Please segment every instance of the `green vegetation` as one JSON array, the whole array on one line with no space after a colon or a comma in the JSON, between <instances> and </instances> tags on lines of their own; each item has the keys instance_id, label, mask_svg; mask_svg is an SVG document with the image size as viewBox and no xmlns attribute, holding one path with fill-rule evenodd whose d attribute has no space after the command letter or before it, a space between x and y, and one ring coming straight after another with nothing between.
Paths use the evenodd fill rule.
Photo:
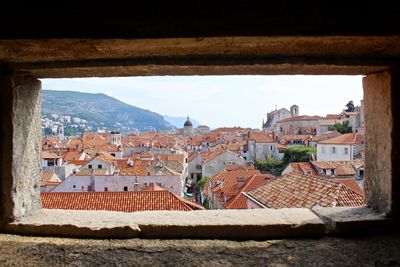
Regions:
<instances>
[{"instance_id":1,"label":"green vegetation","mask_svg":"<svg viewBox=\"0 0 400 267\"><path fill-rule=\"evenodd\" d=\"M206 176L205 176L201 178L202 179L198 181L197 184L202 192L204 192L204 189L210 179L210 177Z\"/></svg>"},{"instance_id":2,"label":"green vegetation","mask_svg":"<svg viewBox=\"0 0 400 267\"><path fill-rule=\"evenodd\" d=\"M289 147L285 149L283 161L287 164L286 165L290 163L291 162L307 162L312 159L313 154L315 158L316 152L316 147L300 146L292 146L294 147Z\"/></svg>"},{"instance_id":3,"label":"green vegetation","mask_svg":"<svg viewBox=\"0 0 400 267\"><path fill-rule=\"evenodd\" d=\"M344 111L349 112L354 112L355 108L353 102L354 101L349 101L346 105L347 109Z\"/></svg>"},{"instance_id":4,"label":"green vegetation","mask_svg":"<svg viewBox=\"0 0 400 267\"><path fill-rule=\"evenodd\" d=\"M202 204L203 207L208 210L209 208L210 210L210 207L209 198L207 197L206 196Z\"/></svg>"},{"instance_id":5,"label":"green vegetation","mask_svg":"<svg viewBox=\"0 0 400 267\"><path fill-rule=\"evenodd\" d=\"M314 158L312 155L316 156L316 147L298 146L294 146L286 149L285 151L283 160L278 160L268 157L264 160L256 161L255 168L259 170L263 173L267 173L276 176L280 176L282 172L287 166L290 162L307 162Z\"/></svg>"},{"instance_id":6,"label":"green vegetation","mask_svg":"<svg viewBox=\"0 0 400 267\"><path fill-rule=\"evenodd\" d=\"M287 164L286 164L281 160L272 159L271 157L268 157L264 160L260 160L255 162L255 168L259 170L263 173L266 173L271 174L275 176L277 176L281 175L282 171L286 168Z\"/></svg>"},{"instance_id":7,"label":"green vegetation","mask_svg":"<svg viewBox=\"0 0 400 267\"><path fill-rule=\"evenodd\" d=\"M347 121L342 123L337 123L332 126L331 125L328 129L332 131L336 131L342 134L348 133L352 133L352 127L348 125Z\"/></svg>"}]
</instances>

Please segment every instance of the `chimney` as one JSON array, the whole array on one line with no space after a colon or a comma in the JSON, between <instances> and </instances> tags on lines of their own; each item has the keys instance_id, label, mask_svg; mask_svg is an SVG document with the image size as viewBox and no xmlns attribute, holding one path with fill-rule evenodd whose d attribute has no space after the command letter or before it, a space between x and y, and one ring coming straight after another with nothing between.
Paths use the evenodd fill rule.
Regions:
<instances>
[{"instance_id":1,"label":"chimney","mask_svg":"<svg viewBox=\"0 0 400 267\"><path fill-rule=\"evenodd\" d=\"M91 186L90 184L90 191L94 192L95 190L95 182L94 169L91 170L90 182Z\"/></svg>"},{"instance_id":2,"label":"chimney","mask_svg":"<svg viewBox=\"0 0 400 267\"><path fill-rule=\"evenodd\" d=\"M241 188L245 183L245 178L243 177L237 177L237 184L238 188Z\"/></svg>"}]
</instances>

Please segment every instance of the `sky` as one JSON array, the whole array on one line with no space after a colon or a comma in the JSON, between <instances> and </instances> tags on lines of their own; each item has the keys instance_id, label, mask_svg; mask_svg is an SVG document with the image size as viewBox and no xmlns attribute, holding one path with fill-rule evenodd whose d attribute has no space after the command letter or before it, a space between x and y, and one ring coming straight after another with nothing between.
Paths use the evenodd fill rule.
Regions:
<instances>
[{"instance_id":1,"label":"sky","mask_svg":"<svg viewBox=\"0 0 400 267\"><path fill-rule=\"evenodd\" d=\"M161 76L109 78L42 79L42 88L48 90L63 90L93 93L103 93L129 104L156 112L162 115L177 116L189 116L212 128L239 126L243 127L260 128L263 120L267 113L277 108L289 108L294 104L299 106L300 115L315 115L338 114L344 109L346 104L351 100L358 106L363 98L362 81L362 76L309 76L302 75L280 76L261 76L238 75L234 76Z\"/></svg>"}]
</instances>

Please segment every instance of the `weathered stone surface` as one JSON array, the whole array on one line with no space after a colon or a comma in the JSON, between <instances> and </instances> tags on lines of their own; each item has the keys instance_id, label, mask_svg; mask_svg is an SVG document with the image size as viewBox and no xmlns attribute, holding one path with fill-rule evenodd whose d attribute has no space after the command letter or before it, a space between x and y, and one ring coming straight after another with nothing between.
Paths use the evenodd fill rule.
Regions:
<instances>
[{"instance_id":1,"label":"weathered stone surface","mask_svg":"<svg viewBox=\"0 0 400 267\"><path fill-rule=\"evenodd\" d=\"M107 237L129 237L135 236L157 238L168 237L248 239L263 239L275 237L299 237L320 236L324 235L324 224L314 213L307 209L285 209L275 210L271 209L259 210L225 210L180 212L176 211L142 212L129 213L98 211L74 211L41 209L18 221L7 226L8 232L32 235L42 235ZM124 236L125 230L128 235Z\"/></svg>"},{"instance_id":2,"label":"weathered stone surface","mask_svg":"<svg viewBox=\"0 0 400 267\"><path fill-rule=\"evenodd\" d=\"M41 139L40 116L41 106L40 81L28 75L7 73L0 76L1 84L1 113L2 117L1 138L1 204L2 224L13 218L18 218L24 216L29 211L40 208L39 193L40 188L39 183L41 176L40 137Z\"/></svg>"},{"instance_id":3,"label":"weathered stone surface","mask_svg":"<svg viewBox=\"0 0 400 267\"><path fill-rule=\"evenodd\" d=\"M393 147L392 138L397 138L392 135L393 121L393 113L396 112L393 105L391 76L389 72L385 72L369 75L363 78L365 118L366 131L365 140L365 183L366 201L369 206L382 212L390 213L392 206L392 194L393 168L399 164L392 161L392 155Z\"/></svg>"},{"instance_id":4,"label":"weathered stone surface","mask_svg":"<svg viewBox=\"0 0 400 267\"><path fill-rule=\"evenodd\" d=\"M358 234L367 232L370 233L377 232L375 233L393 232L395 231L396 222L392 219L387 217L385 213L379 213L367 207L344 207L328 208L316 207L312 209L325 223L327 233L344 234Z\"/></svg>"},{"instance_id":5,"label":"weathered stone surface","mask_svg":"<svg viewBox=\"0 0 400 267\"><path fill-rule=\"evenodd\" d=\"M41 173L41 129L40 125L41 109L41 85L40 81L28 75L14 75L12 79L13 87L13 106L12 110L13 142L12 164L10 167L12 168L13 186L11 193L13 204L13 216L18 219L30 212L40 208L40 200L39 198Z\"/></svg>"},{"instance_id":6,"label":"weathered stone surface","mask_svg":"<svg viewBox=\"0 0 400 267\"><path fill-rule=\"evenodd\" d=\"M396 266L400 265L400 235L388 235L352 238L346 238L296 239L257 241L195 240L186 239L178 240L140 239L118 240L91 240L56 238L24 237L12 235L0 235L0 266L7 266Z\"/></svg>"},{"instance_id":7,"label":"weathered stone surface","mask_svg":"<svg viewBox=\"0 0 400 267\"><path fill-rule=\"evenodd\" d=\"M242 36L234 37L173 38L155 39L51 39L29 40L0 40L0 60L15 69L29 72L37 77L71 77L116 76L171 75L207 75L252 74L366 74L384 70L400 58L399 36L372 36L368 37L356 36L260 36L256 37ZM375 56L371 58L371 50Z\"/></svg>"}]
</instances>

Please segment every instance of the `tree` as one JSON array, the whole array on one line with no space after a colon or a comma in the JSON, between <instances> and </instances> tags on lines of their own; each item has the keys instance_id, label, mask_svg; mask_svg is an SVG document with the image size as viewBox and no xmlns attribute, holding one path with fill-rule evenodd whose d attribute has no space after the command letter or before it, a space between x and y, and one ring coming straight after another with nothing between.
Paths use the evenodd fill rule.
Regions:
<instances>
[{"instance_id":1,"label":"tree","mask_svg":"<svg viewBox=\"0 0 400 267\"><path fill-rule=\"evenodd\" d=\"M199 186L200 190L204 192L204 189L206 185L207 185L210 178L211 177L205 176L201 178L202 179L198 181L197 184Z\"/></svg>"},{"instance_id":2,"label":"tree","mask_svg":"<svg viewBox=\"0 0 400 267\"><path fill-rule=\"evenodd\" d=\"M344 111L349 112L354 112L355 108L353 102L354 101L349 101L346 105L347 109Z\"/></svg>"},{"instance_id":3,"label":"tree","mask_svg":"<svg viewBox=\"0 0 400 267\"><path fill-rule=\"evenodd\" d=\"M352 127L348 125L348 122L344 122L342 123L335 123L332 127L331 125L328 129L332 131L336 131L342 134L348 133L352 133Z\"/></svg>"},{"instance_id":4,"label":"tree","mask_svg":"<svg viewBox=\"0 0 400 267\"><path fill-rule=\"evenodd\" d=\"M268 157L264 160L260 160L255 162L255 168L261 171L262 173L266 173L271 174L275 176L279 176L285 168L286 166L283 161L274 159L270 157Z\"/></svg>"},{"instance_id":5,"label":"tree","mask_svg":"<svg viewBox=\"0 0 400 267\"><path fill-rule=\"evenodd\" d=\"M294 146L285 149L283 161L284 161L284 163L288 164L291 162L307 162L314 158L313 157L312 155L316 156L316 147L300 146Z\"/></svg>"}]
</instances>

